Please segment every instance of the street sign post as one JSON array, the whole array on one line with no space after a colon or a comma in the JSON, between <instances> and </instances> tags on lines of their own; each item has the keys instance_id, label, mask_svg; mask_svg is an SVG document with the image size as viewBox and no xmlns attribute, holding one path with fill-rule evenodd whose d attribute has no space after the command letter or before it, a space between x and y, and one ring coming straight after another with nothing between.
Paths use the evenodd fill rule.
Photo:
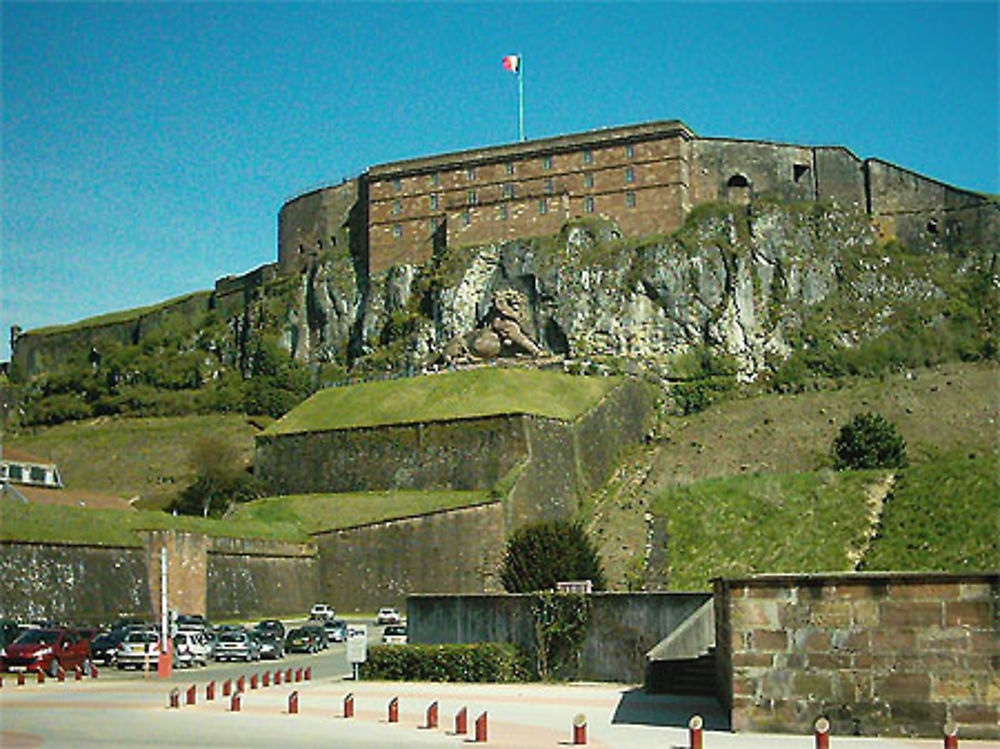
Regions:
<instances>
[{"instance_id":1,"label":"street sign post","mask_svg":"<svg viewBox=\"0 0 1000 749\"><path fill-rule=\"evenodd\" d=\"M346 653L348 662L352 664L353 670L353 677L356 682L359 678L359 674L360 664L365 662L367 658L367 627L364 625L356 626L352 625L348 627L346 647Z\"/></svg>"}]
</instances>

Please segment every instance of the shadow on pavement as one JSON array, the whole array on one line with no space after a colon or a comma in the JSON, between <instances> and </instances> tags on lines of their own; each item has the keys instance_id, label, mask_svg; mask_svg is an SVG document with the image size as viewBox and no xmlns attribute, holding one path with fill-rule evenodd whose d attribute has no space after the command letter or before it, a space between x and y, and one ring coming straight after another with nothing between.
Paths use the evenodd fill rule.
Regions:
<instances>
[{"instance_id":1,"label":"shadow on pavement","mask_svg":"<svg viewBox=\"0 0 1000 749\"><path fill-rule=\"evenodd\" d=\"M696 714L703 716L705 730L730 730L728 717L719 704L713 697L654 694L645 693L642 689L637 688L623 692L612 719L612 724L627 724L686 728L691 717Z\"/></svg>"}]
</instances>

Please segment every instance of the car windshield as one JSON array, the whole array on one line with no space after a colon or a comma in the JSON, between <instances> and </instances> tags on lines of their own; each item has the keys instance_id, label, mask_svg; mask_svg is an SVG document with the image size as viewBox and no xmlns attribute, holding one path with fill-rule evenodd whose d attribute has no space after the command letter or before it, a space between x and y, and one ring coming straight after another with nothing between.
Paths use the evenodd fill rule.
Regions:
<instances>
[{"instance_id":1,"label":"car windshield","mask_svg":"<svg viewBox=\"0 0 1000 749\"><path fill-rule=\"evenodd\" d=\"M384 632L385 635L406 635L406 628L403 626L387 626Z\"/></svg>"},{"instance_id":2,"label":"car windshield","mask_svg":"<svg viewBox=\"0 0 1000 749\"><path fill-rule=\"evenodd\" d=\"M158 634L154 632L132 632L127 635L125 639L125 643L150 643L157 642L159 638Z\"/></svg>"},{"instance_id":3,"label":"car windshield","mask_svg":"<svg viewBox=\"0 0 1000 749\"><path fill-rule=\"evenodd\" d=\"M309 634L301 628L292 630L289 634L289 637L301 637L306 636Z\"/></svg>"},{"instance_id":4,"label":"car windshield","mask_svg":"<svg viewBox=\"0 0 1000 749\"><path fill-rule=\"evenodd\" d=\"M220 635L219 640L220 642L233 643L241 643L245 641L245 636L243 633L233 632L226 632Z\"/></svg>"},{"instance_id":5,"label":"car windshield","mask_svg":"<svg viewBox=\"0 0 1000 749\"><path fill-rule=\"evenodd\" d=\"M33 630L29 630L23 633L17 638L13 644L51 644L57 641L60 633L56 630L46 630L37 629Z\"/></svg>"}]
</instances>

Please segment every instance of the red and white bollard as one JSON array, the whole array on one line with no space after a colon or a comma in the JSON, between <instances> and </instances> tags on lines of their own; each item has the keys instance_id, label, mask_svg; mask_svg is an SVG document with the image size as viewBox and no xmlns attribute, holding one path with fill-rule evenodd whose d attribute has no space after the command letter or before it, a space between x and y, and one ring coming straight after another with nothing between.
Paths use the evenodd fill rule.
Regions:
<instances>
[{"instance_id":1,"label":"red and white bollard","mask_svg":"<svg viewBox=\"0 0 1000 749\"><path fill-rule=\"evenodd\" d=\"M299 694L297 690L292 692L289 696L288 701L288 714L298 714L299 710Z\"/></svg>"},{"instance_id":2,"label":"red and white bollard","mask_svg":"<svg viewBox=\"0 0 1000 749\"><path fill-rule=\"evenodd\" d=\"M60 666L57 671L57 678L59 682L65 682L66 674L65 669Z\"/></svg>"},{"instance_id":3,"label":"red and white bollard","mask_svg":"<svg viewBox=\"0 0 1000 749\"><path fill-rule=\"evenodd\" d=\"M703 749L703 718L696 714L691 717L688 724L689 730L689 745L690 749Z\"/></svg>"},{"instance_id":4,"label":"red and white bollard","mask_svg":"<svg viewBox=\"0 0 1000 749\"><path fill-rule=\"evenodd\" d=\"M302 670L301 668L297 668L294 673L294 681L297 683L302 681Z\"/></svg>"},{"instance_id":5,"label":"red and white bollard","mask_svg":"<svg viewBox=\"0 0 1000 749\"><path fill-rule=\"evenodd\" d=\"M488 738L487 712L485 711L478 716L475 722L475 742L479 743L483 743L487 742Z\"/></svg>"},{"instance_id":6,"label":"red and white bollard","mask_svg":"<svg viewBox=\"0 0 1000 749\"><path fill-rule=\"evenodd\" d=\"M81 668L78 666L74 668L75 676L75 680L77 681L81 681L83 676L83 672Z\"/></svg>"},{"instance_id":7,"label":"red and white bollard","mask_svg":"<svg viewBox=\"0 0 1000 749\"><path fill-rule=\"evenodd\" d=\"M254 690L258 688L258 675L255 673L250 676L250 690Z\"/></svg>"},{"instance_id":8,"label":"red and white bollard","mask_svg":"<svg viewBox=\"0 0 1000 749\"><path fill-rule=\"evenodd\" d=\"M948 721L943 727L944 739L944 749L958 749L958 725L952 721Z\"/></svg>"},{"instance_id":9,"label":"red and white bollard","mask_svg":"<svg viewBox=\"0 0 1000 749\"><path fill-rule=\"evenodd\" d=\"M303 677L305 681L310 681L312 676L311 671L311 667L306 667L303 673Z\"/></svg>"},{"instance_id":10,"label":"red and white bollard","mask_svg":"<svg viewBox=\"0 0 1000 749\"><path fill-rule=\"evenodd\" d=\"M169 696L169 700L168 704L169 708L175 709L180 707L180 700L179 689L175 688L170 691Z\"/></svg>"},{"instance_id":11,"label":"red and white bollard","mask_svg":"<svg viewBox=\"0 0 1000 749\"><path fill-rule=\"evenodd\" d=\"M36 680L37 678L37 683L42 684L45 682L45 672L40 668L37 672Z\"/></svg>"},{"instance_id":12,"label":"red and white bollard","mask_svg":"<svg viewBox=\"0 0 1000 749\"><path fill-rule=\"evenodd\" d=\"M227 697L231 695L232 691L232 684L231 679L227 679L223 684L222 689L222 695Z\"/></svg>"},{"instance_id":13,"label":"red and white bollard","mask_svg":"<svg viewBox=\"0 0 1000 749\"><path fill-rule=\"evenodd\" d=\"M426 728L430 729L438 727L439 717L438 701L433 701L428 707L426 713Z\"/></svg>"},{"instance_id":14,"label":"red and white bollard","mask_svg":"<svg viewBox=\"0 0 1000 749\"><path fill-rule=\"evenodd\" d=\"M241 712L241 692L237 691L232 694L230 702L230 712Z\"/></svg>"},{"instance_id":15,"label":"red and white bollard","mask_svg":"<svg viewBox=\"0 0 1000 749\"><path fill-rule=\"evenodd\" d=\"M585 714L580 713L575 716L573 720L573 738L572 743L575 745L583 745L587 744L587 722Z\"/></svg>"},{"instance_id":16,"label":"red and white bollard","mask_svg":"<svg viewBox=\"0 0 1000 749\"><path fill-rule=\"evenodd\" d=\"M388 704L388 723L398 723L398 697L393 697Z\"/></svg>"},{"instance_id":17,"label":"red and white bollard","mask_svg":"<svg viewBox=\"0 0 1000 749\"><path fill-rule=\"evenodd\" d=\"M354 697L352 693L350 693L344 698L343 707L343 717L346 719L354 717L355 706L354 705Z\"/></svg>"},{"instance_id":18,"label":"red and white bollard","mask_svg":"<svg viewBox=\"0 0 1000 749\"><path fill-rule=\"evenodd\" d=\"M17 677L17 686L25 686L25 676L24 672L18 672Z\"/></svg>"},{"instance_id":19,"label":"red and white bollard","mask_svg":"<svg viewBox=\"0 0 1000 749\"><path fill-rule=\"evenodd\" d=\"M830 723L825 717L821 717L814 722L815 736L815 749L829 749Z\"/></svg>"},{"instance_id":20,"label":"red and white bollard","mask_svg":"<svg viewBox=\"0 0 1000 749\"><path fill-rule=\"evenodd\" d=\"M241 675L237 680L236 685L236 691L241 693L246 691L246 680L245 676Z\"/></svg>"},{"instance_id":21,"label":"red and white bollard","mask_svg":"<svg viewBox=\"0 0 1000 749\"><path fill-rule=\"evenodd\" d=\"M206 701L213 701L215 698L215 680L209 682L206 686Z\"/></svg>"},{"instance_id":22,"label":"red and white bollard","mask_svg":"<svg viewBox=\"0 0 1000 749\"><path fill-rule=\"evenodd\" d=\"M288 683L292 682L293 676L293 672L292 668L287 668L285 674L285 682Z\"/></svg>"},{"instance_id":23,"label":"red and white bollard","mask_svg":"<svg viewBox=\"0 0 1000 749\"><path fill-rule=\"evenodd\" d=\"M275 686L279 686L282 682L282 671L279 669L274 672L274 682Z\"/></svg>"},{"instance_id":24,"label":"red and white bollard","mask_svg":"<svg viewBox=\"0 0 1000 749\"><path fill-rule=\"evenodd\" d=\"M196 685L191 685L188 689L186 695L186 705L196 705Z\"/></svg>"},{"instance_id":25,"label":"red and white bollard","mask_svg":"<svg viewBox=\"0 0 1000 749\"><path fill-rule=\"evenodd\" d=\"M455 734L460 735L464 735L468 733L467 718L467 707L463 707L455 714Z\"/></svg>"},{"instance_id":26,"label":"red and white bollard","mask_svg":"<svg viewBox=\"0 0 1000 749\"><path fill-rule=\"evenodd\" d=\"M262 676L261 682L263 688L268 688L270 685L270 672L265 671Z\"/></svg>"},{"instance_id":27,"label":"red and white bollard","mask_svg":"<svg viewBox=\"0 0 1000 749\"><path fill-rule=\"evenodd\" d=\"M90 667L90 677L97 679L99 674L98 670L95 665L91 664Z\"/></svg>"}]
</instances>

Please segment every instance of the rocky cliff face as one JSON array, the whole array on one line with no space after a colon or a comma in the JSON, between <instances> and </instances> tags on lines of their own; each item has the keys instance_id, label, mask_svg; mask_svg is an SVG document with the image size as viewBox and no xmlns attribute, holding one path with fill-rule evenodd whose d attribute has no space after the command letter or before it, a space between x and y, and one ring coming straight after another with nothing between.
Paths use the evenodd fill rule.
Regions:
<instances>
[{"instance_id":1,"label":"rocky cliff face","mask_svg":"<svg viewBox=\"0 0 1000 749\"><path fill-rule=\"evenodd\" d=\"M359 278L346 260L321 262L302 276L298 304L289 310L284 340L298 360L318 362L349 358L361 369L412 369L458 358L486 358L504 354L505 333L495 320L516 328L544 353L597 363L632 361L663 371L677 355L703 345L734 357L742 379L753 379L788 356L795 346L809 345L817 327L823 327L835 345L851 346L880 335L916 310L929 322L943 314L952 286L970 274L986 274L995 281L996 246L954 254L913 255L883 236L865 213L813 204L798 207L767 205L699 209L676 236L641 242L619 239L614 227L595 222L569 224L559 237L442 251L428 267L398 266L373 279ZM515 312L497 310L500 297L514 300ZM507 354L528 356L526 348L510 345ZM492 329L500 343L488 345Z\"/></svg>"}]
</instances>

